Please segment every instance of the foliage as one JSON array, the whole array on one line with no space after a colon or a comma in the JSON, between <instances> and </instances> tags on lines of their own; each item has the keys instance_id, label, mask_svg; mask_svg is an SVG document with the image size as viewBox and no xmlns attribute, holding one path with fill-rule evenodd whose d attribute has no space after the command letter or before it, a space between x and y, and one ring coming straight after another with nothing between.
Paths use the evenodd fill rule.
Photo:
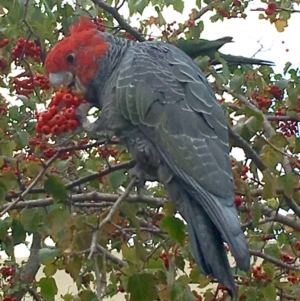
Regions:
<instances>
[{"instance_id":1,"label":"foliage","mask_svg":"<svg viewBox=\"0 0 300 301\"><path fill-rule=\"evenodd\" d=\"M43 65L47 51L61 38L67 35L69 26L77 20L79 15L86 15L93 18L99 29L142 42L156 40L171 42L181 38L199 40L204 29L203 14L211 13L210 22L229 22L233 18L248 18L247 0L197 0L188 20L183 23L174 22L166 24L163 8L171 6L175 11L183 12L184 0L134 0L120 1L80 0L69 2L56 0L22 1L2 0L0 6L0 83L3 93L0 97L0 230L1 250L6 252L8 259L1 268L0 297L6 301L20 300L27 293L37 300L53 300L61 295L54 278L58 270L63 270L72 277L78 288L77 300L97 300L101 294L105 297L112 297L118 293L124 294L126 300L137 301L166 300L193 300L222 301L230 299L222 285L210 285L214 280L201 274L193 261L184 225L160 184L148 185L141 195L136 192L128 177L128 170L134 165L124 147L116 140L106 141L76 130L78 125L74 111L78 101L73 95L53 93L45 76ZM300 170L298 124L300 109L300 95L299 72L287 63L282 73L275 73L271 66L230 65L223 59L218 60L223 64L221 69L204 56L195 60L205 73L212 75L211 83L231 125L230 137L232 145L244 150L247 158L243 161L232 160L236 196L235 200L253 257L251 270L246 274L234 269L240 300L296 300L300 295L300 216L299 175ZM279 32L284 31L293 13L298 13L296 1L282 1L266 3L262 1L258 7L259 19L270 21ZM31 254L27 261L17 265L14 252L16 246L25 242L27 235L32 235ZM147 6L155 6L155 15L141 21L139 28L130 27L130 21L135 13L142 15ZM64 99L67 107L58 114L57 98ZM121 17L122 7L129 7L128 21ZM41 265L45 276L37 280L36 274ZM60 297L64 300L73 300L73 292ZM45 239L51 237L55 247L45 245ZM190 284L197 284L196 290L191 290ZM53 109L46 112L40 113L45 107ZM159 34L151 35L153 27ZM107 285L102 285L104 278Z\"/></svg>"}]
</instances>

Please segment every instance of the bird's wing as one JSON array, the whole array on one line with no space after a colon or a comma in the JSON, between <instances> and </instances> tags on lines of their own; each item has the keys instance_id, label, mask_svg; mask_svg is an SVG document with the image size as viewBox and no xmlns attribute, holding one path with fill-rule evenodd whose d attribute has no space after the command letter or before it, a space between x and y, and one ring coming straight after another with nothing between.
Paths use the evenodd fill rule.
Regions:
<instances>
[{"instance_id":1,"label":"bird's wing","mask_svg":"<svg viewBox=\"0 0 300 301\"><path fill-rule=\"evenodd\" d=\"M234 204L234 196L231 165L229 155L227 126L223 113L205 77L191 59L174 46L157 42L136 44L128 50L119 69L116 91L118 108L123 117L139 127L147 137L151 140L171 169L187 188L191 190L229 245L240 267L247 269L247 264L242 264L248 255ZM246 254L241 254L241 245Z\"/></svg>"}]
</instances>

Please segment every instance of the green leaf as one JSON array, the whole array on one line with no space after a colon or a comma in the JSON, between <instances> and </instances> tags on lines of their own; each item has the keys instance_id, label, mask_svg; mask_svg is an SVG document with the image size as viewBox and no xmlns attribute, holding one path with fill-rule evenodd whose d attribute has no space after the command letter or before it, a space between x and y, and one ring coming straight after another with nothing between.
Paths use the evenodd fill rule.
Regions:
<instances>
[{"instance_id":1,"label":"green leaf","mask_svg":"<svg viewBox=\"0 0 300 301\"><path fill-rule=\"evenodd\" d=\"M117 189L126 181L127 177L125 174L124 170L118 170L110 174L110 181L111 187L115 190Z\"/></svg>"},{"instance_id":2,"label":"green leaf","mask_svg":"<svg viewBox=\"0 0 300 301\"><path fill-rule=\"evenodd\" d=\"M258 225L259 219L260 221L261 213L261 207L259 202L258 202L257 198L254 198L253 201L254 201L253 210L253 222L255 226Z\"/></svg>"},{"instance_id":3,"label":"green leaf","mask_svg":"<svg viewBox=\"0 0 300 301\"><path fill-rule=\"evenodd\" d=\"M58 292L58 289L54 278L52 278L44 277L39 280L39 285L41 289L41 295L44 301L54 301L55 297L55 296Z\"/></svg>"},{"instance_id":4,"label":"green leaf","mask_svg":"<svg viewBox=\"0 0 300 301\"><path fill-rule=\"evenodd\" d=\"M1 181L0 182L0 202L1 206L6 200L5 200L7 192L7 188L5 184Z\"/></svg>"},{"instance_id":5,"label":"green leaf","mask_svg":"<svg viewBox=\"0 0 300 301\"><path fill-rule=\"evenodd\" d=\"M287 73L289 69L292 65L292 63L291 62L287 62L285 65L284 69L283 70L284 75Z\"/></svg>"},{"instance_id":6,"label":"green leaf","mask_svg":"<svg viewBox=\"0 0 300 301\"><path fill-rule=\"evenodd\" d=\"M171 3L173 6L174 10L180 13L182 13L184 8L184 1L182 0L173 0L171 1L165 1L165 3L167 2L171 2Z\"/></svg>"},{"instance_id":7,"label":"green leaf","mask_svg":"<svg viewBox=\"0 0 300 301\"><path fill-rule=\"evenodd\" d=\"M173 288L172 286L171 299L173 301L194 301L195 299L195 297L191 290L189 286L189 278L186 276L180 276L174 283Z\"/></svg>"},{"instance_id":8,"label":"green leaf","mask_svg":"<svg viewBox=\"0 0 300 301\"><path fill-rule=\"evenodd\" d=\"M285 194L289 197L292 197L294 192L294 188L297 179L295 174L291 173L287 174L286 174L279 177L279 182L281 185L283 189Z\"/></svg>"},{"instance_id":9,"label":"green leaf","mask_svg":"<svg viewBox=\"0 0 300 301\"><path fill-rule=\"evenodd\" d=\"M3 219L5 220L0 219L0 240L5 240L6 237L8 233L7 233L9 228L10 228L12 220L9 216L8 218Z\"/></svg>"},{"instance_id":10,"label":"green leaf","mask_svg":"<svg viewBox=\"0 0 300 301\"><path fill-rule=\"evenodd\" d=\"M160 258L156 259L151 258L148 263L147 268L150 269L157 270L161 270L165 268L164 263L165 262L161 259Z\"/></svg>"},{"instance_id":11,"label":"green leaf","mask_svg":"<svg viewBox=\"0 0 300 301\"><path fill-rule=\"evenodd\" d=\"M133 205L126 202L123 202L123 203L120 208L120 209L126 216L129 221L130 219L130 221L136 229L136 230L138 237L141 237L142 232L141 231L140 227L140 223L136 216L137 210L135 210Z\"/></svg>"},{"instance_id":12,"label":"green leaf","mask_svg":"<svg viewBox=\"0 0 300 301\"><path fill-rule=\"evenodd\" d=\"M275 197L277 194L276 190L277 184L276 178L269 173L268 171L264 171L263 174L263 181L265 184L263 190L262 197L265 199L267 199Z\"/></svg>"},{"instance_id":13,"label":"green leaf","mask_svg":"<svg viewBox=\"0 0 300 301\"><path fill-rule=\"evenodd\" d=\"M14 150L16 146L16 144L13 140L9 141L1 142L0 146L1 148L1 153L3 156L12 157L13 155Z\"/></svg>"},{"instance_id":14,"label":"green leaf","mask_svg":"<svg viewBox=\"0 0 300 301\"><path fill-rule=\"evenodd\" d=\"M26 231L31 233L37 231L40 226L40 222L42 222L42 219L45 217L42 210L38 209L28 209L26 208L22 210L19 216L20 221Z\"/></svg>"},{"instance_id":15,"label":"green leaf","mask_svg":"<svg viewBox=\"0 0 300 301\"><path fill-rule=\"evenodd\" d=\"M276 287L275 289L274 285L270 284L262 288L262 292L265 298L269 301L275 301L277 298Z\"/></svg>"},{"instance_id":16,"label":"green leaf","mask_svg":"<svg viewBox=\"0 0 300 301\"><path fill-rule=\"evenodd\" d=\"M135 274L131 276L130 276L128 280L127 289L128 293L130 293L130 301L152 301L157 298L156 284L154 280L154 276L150 274Z\"/></svg>"},{"instance_id":17,"label":"green leaf","mask_svg":"<svg viewBox=\"0 0 300 301\"><path fill-rule=\"evenodd\" d=\"M52 277L57 271L57 267L53 262L50 264L45 265L45 267L43 269L43 273L44 273L46 277Z\"/></svg>"},{"instance_id":18,"label":"green leaf","mask_svg":"<svg viewBox=\"0 0 300 301\"><path fill-rule=\"evenodd\" d=\"M18 147L21 148L27 146L28 144L29 139L30 135L28 132L24 131L20 131L16 133L15 141L16 141Z\"/></svg>"},{"instance_id":19,"label":"green leaf","mask_svg":"<svg viewBox=\"0 0 300 301\"><path fill-rule=\"evenodd\" d=\"M20 222L20 221L14 219L12 223L12 232L13 244L16 245L17 245L24 242L26 238L26 232L23 226Z\"/></svg>"},{"instance_id":20,"label":"green leaf","mask_svg":"<svg viewBox=\"0 0 300 301\"><path fill-rule=\"evenodd\" d=\"M82 291L78 294L81 300L84 301L98 301L97 295L93 292L89 290L85 290L83 291Z\"/></svg>"},{"instance_id":21,"label":"green leaf","mask_svg":"<svg viewBox=\"0 0 300 301\"><path fill-rule=\"evenodd\" d=\"M68 198L68 194L67 190L60 177L55 175L50 175L46 181L45 180L44 187L45 191L53 196L53 198L63 201L64 201Z\"/></svg>"},{"instance_id":22,"label":"green leaf","mask_svg":"<svg viewBox=\"0 0 300 301\"><path fill-rule=\"evenodd\" d=\"M272 136L269 140L270 143L275 146L279 148L284 147L289 144L289 143L286 137L281 133L276 133L276 134Z\"/></svg>"},{"instance_id":23,"label":"green leaf","mask_svg":"<svg viewBox=\"0 0 300 301\"><path fill-rule=\"evenodd\" d=\"M231 78L230 83L230 88L235 91L239 91L241 87L245 82L245 79L244 74L240 74L242 75L235 75Z\"/></svg>"},{"instance_id":24,"label":"green leaf","mask_svg":"<svg viewBox=\"0 0 300 301\"><path fill-rule=\"evenodd\" d=\"M185 239L185 226L182 220L179 219L174 217L166 216L162 218L160 222L160 228L168 233L170 237L181 244L183 244Z\"/></svg>"},{"instance_id":25,"label":"green leaf","mask_svg":"<svg viewBox=\"0 0 300 301\"><path fill-rule=\"evenodd\" d=\"M122 247L122 254L125 260L127 261L135 264L138 263L138 260L136 256L136 251L134 247L129 247L127 244L123 243L121 249Z\"/></svg>"},{"instance_id":26,"label":"green leaf","mask_svg":"<svg viewBox=\"0 0 300 301\"><path fill-rule=\"evenodd\" d=\"M57 257L59 255L60 251L60 249L56 248L41 248L39 251L39 258L42 264L43 263L50 260L48 259L53 259Z\"/></svg>"},{"instance_id":27,"label":"green leaf","mask_svg":"<svg viewBox=\"0 0 300 301\"><path fill-rule=\"evenodd\" d=\"M149 4L149 0L135 0L135 2L133 6L134 11L140 14L141 15L143 14L144 10L147 6Z\"/></svg>"}]
</instances>

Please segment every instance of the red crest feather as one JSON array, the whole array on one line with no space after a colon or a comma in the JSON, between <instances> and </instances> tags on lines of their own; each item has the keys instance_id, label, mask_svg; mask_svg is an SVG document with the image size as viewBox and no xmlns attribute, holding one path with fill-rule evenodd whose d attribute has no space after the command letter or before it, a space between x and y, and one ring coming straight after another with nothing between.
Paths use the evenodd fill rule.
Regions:
<instances>
[{"instance_id":1,"label":"red crest feather","mask_svg":"<svg viewBox=\"0 0 300 301\"><path fill-rule=\"evenodd\" d=\"M95 29L97 28L96 24L89 18L87 17L81 16L78 23L71 26L70 27L70 31L71 35L79 33L86 30Z\"/></svg>"}]
</instances>

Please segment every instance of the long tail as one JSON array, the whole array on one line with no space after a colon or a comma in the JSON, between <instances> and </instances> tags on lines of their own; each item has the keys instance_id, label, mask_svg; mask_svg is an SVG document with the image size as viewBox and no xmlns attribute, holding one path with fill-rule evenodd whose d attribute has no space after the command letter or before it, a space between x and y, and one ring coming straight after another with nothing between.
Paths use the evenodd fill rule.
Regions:
<instances>
[{"instance_id":1,"label":"long tail","mask_svg":"<svg viewBox=\"0 0 300 301\"><path fill-rule=\"evenodd\" d=\"M203 273L214 276L221 284L228 288L229 292L233 297L237 297L237 291L223 242L225 241L229 244L230 248L239 268L247 270L249 266L249 253L247 245L238 220L233 208L228 207L223 205L218 199L211 195L208 196L208 200L203 200L203 193L197 194L191 189L187 190L181 183L173 178L166 186L172 200L174 201L187 222L190 241L191 246L194 257L197 264ZM207 203L211 203L211 206L207 206ZM218 209L222 209L221 213Z\"/></svg>"}]
</instances>

